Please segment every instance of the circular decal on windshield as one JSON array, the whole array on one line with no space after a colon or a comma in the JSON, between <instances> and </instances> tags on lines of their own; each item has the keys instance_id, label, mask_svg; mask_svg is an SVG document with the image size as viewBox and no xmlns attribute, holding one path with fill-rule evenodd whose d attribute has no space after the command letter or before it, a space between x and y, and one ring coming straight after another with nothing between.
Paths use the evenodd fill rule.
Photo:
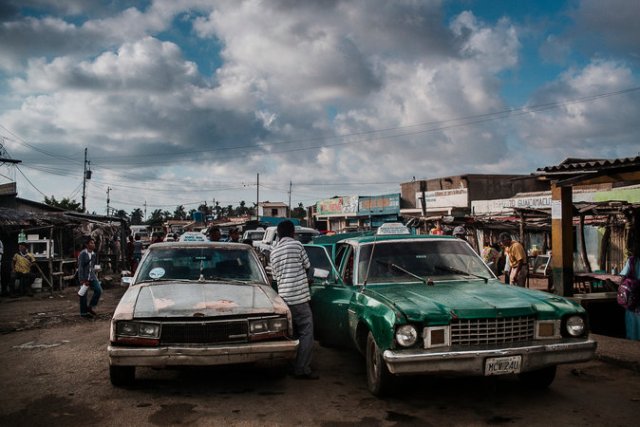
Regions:
<instances>
[{"instance_id":1,"label":"circular decal on windshield","mask_svg":"<svg viewBox=\"0 0 640 427\"><path fill-rule=\"evenodd\" d=\"M153 279L158 279L164 276L165 274L165 269L161 267L155 267L157 268L153 268L149 273L149 277Z\"/></svg>"}]
</instances>

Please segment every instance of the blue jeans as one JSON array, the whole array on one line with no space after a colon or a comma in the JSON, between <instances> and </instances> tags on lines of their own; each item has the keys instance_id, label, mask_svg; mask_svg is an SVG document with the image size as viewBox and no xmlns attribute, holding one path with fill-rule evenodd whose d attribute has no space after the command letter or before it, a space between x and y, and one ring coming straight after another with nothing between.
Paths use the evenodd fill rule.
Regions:
<instances>
[{"instance_id":1,"label":"blue jeans","mask_svg":"<svg viewBox=\"0 0 640 427\"><path fill-rule=\"evenodd\" d=\"M625 314L626 338L632 340L640 340L640 311L636 312L636 311L626 309Z\"/></svg>"},{"instance_id":2,"label":"blue jeans","mask_svg":"<svg viewBox=\"0 0 640 427\"><path fill-rule=\"evenodd\" d=\"M79 297L80 301L80 314L83 315L89 314L88 313L89 306L92 309L97 306L102 292L101 283L97 280L92 280L88 282L93 294L88 308L87 305L87 294Z\"/></svg>"},{"instance_id":3,"label":"blue jeans","mask_svg":"<svg viewBox=\"0 0 640 427\"><path fill-rule=\"evenodd\" d=\"M294 331L294 336L299 339L299 345L294 366L294 375L304 375L312 373L310 367L314 342L313 331L313 319L310 304L307 302L300 304L289 306L291 312Z\"/></svg>"}]
</instances>

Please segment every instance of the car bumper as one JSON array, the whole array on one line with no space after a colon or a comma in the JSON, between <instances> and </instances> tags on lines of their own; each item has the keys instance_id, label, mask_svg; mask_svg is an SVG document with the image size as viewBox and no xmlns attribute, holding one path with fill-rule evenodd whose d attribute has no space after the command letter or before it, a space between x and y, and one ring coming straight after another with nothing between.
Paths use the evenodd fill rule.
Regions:
<instances>
[{"instance_id":1,"label":"car bumper","mask_svg":"<svg viewBox=\"0 0 640 427\"><path fill-rule=\"evenodd\" d=\"M584 340L580 341L566 341L540 344L517 346L454 351L441 349L437 350L384 350L383 357L390 372L397 375L406 374L436 373L447 374L476 375L484 375L485 363L486 358L516 356L522 356L521 372L525 372L565 363L571 363L588 361L594 357L597 343L591 340Z\"/></svg>"},{"instance_id":2,"label":"car bumper","mask_svg":"<svg viewBox=\"0 0 640 427\"><path fill-rule=\"evenodd\" d=\"M124 347L109 345L108 352L110 365L121 366L141 366L154 367L177 366L209 366L267 361L290 360L295 358L299 341L295 340L240 344L219 345L207 347L174 346L146 347Z\"/></svg>"}]
</instances>

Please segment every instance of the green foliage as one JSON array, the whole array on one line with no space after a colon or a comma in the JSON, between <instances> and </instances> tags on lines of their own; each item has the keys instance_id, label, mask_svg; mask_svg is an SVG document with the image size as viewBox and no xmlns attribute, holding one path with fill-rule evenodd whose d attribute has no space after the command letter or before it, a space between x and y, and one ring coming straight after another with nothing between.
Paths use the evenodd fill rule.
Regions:
<instances>
[{"instance_id":1,"label":"green foliage","mask_svg":"<svg viewBox=\"0 0 640 427\"><path fill-rule=\"evenodd\" d=\"M305 209L303 204L299 203L297 207L292 210L291 215L293 218L304 219L306 215L306 209Z\"/></svg>"},{"instance_id":2,"label":"green foliage","mask_svg":"<svg viewBox=\"0 0 640 427\"><path fill-rule=\"evenodd\" d=\"M77 202L68 198L64 198L60 201L57 201L53 195L49 199L46 195L44 198L44 203L50 206L61 208L69 211L73 211L82 212L81 203Z\"/></svg>"},{"instance_id":3,"label":"green foliage","mask_svg":"<svg viewBox=\"0 0 640 427\"><path fill-rule=\"evenodd\" d=\"M143 213L141 209L137 208L132 211L130 216L131 218L131 225L142 225L143 217Z\"/></svg>"}]
</instances>

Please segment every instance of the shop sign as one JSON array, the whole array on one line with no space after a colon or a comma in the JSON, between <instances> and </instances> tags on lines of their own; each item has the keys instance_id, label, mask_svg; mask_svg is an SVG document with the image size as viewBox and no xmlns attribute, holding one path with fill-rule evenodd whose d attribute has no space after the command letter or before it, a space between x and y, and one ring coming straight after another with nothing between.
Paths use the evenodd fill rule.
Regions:
<instances>
[{"instance_id":1,"label":"shop sign","mask_svg":"<svg viewBox=\"0 0 640 427\"><path fill-rule=\"evenodd\" d=\"M428 210L457 207L468 208L468 188L460 188L458 189L454 189L430 191L424 192L425 196L426 206ZM422 208L422 192L416 192L416 207L420 209Z\"/></svg>"},{"instance_id":2,"label":"shop sign","mask_svg":"<svg viewBox=\"0 0 640 427\"><path fill-rule=\"evenodd\" d=\"M370 196L361 196L358 203L359 205L358 214L363 215L397 214L399 212L400 202L400 194L390 194L392 195Z\"/></svg>"},{"instance_id":3,"label":"shop sign","mask_svg":"<svg viewBox=\"0 0 640 427\"><path fill-rule=\"evenodd\" d=\"M329 215L350 214L354 214L357 212L358 204L358 196L343 196L324 200L317 202L316 207L317 215Z\"/></svg>"}]
</instances>

